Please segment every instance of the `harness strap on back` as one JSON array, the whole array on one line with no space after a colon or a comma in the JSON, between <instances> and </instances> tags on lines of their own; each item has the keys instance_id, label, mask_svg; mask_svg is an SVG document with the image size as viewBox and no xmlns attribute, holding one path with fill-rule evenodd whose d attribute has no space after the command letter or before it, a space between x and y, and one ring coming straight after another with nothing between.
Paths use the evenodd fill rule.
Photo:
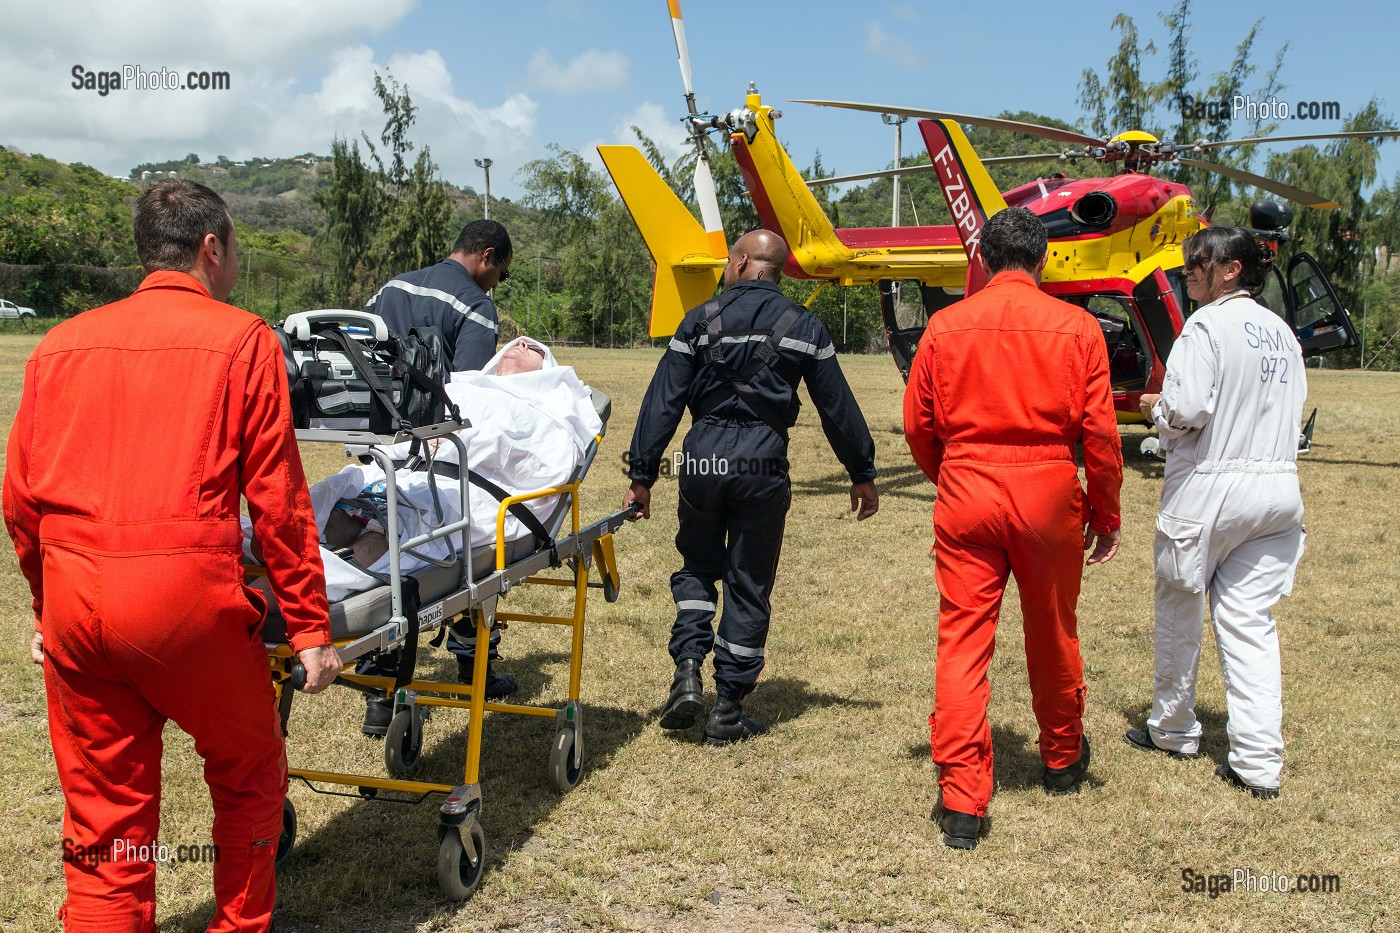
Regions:
<instances>
[{"instance_id":1,"label":"harness strap on back","mask_svg":"<svg viewBox=\"0 0 1400 933\"><path fill-rule=\"evenodd\" d=\"M791 381L780 366L779 343L793 327L804 310L792 303L784 312L741 369L736 370L725 362L723 354L723 338L720 321L723 308L718 300L711 300L705 307L705 316L701 323L709 340L705 359L725 381L696 401L692 409L696 417L704 417L728 399L736 396L759 418L771 427L786 442L788 438L787 414L782 408L760 394L751 384L754 377L766 367L773 367L780 377L791 386Z\"/></svg>"}]
</instances>

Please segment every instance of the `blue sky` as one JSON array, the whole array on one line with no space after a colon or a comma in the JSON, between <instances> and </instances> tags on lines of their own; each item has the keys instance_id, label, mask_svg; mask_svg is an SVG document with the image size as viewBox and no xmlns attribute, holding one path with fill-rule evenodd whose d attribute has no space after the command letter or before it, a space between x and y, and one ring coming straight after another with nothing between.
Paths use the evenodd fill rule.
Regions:
<instances>
[{"instance_id":1,"label":"blue sky","mask_svg":"<svg viewBox=\"0 0 1400 933\"><path fill-rule=\"evenodd\" d=\"M664 0L521 0L515 3L421 2L410 0L245 0L239 3L184 0L177 15L167 2L71 0L11 15L0 38L0 143L122 175L138 162L198 153L203 158L327 152L331 135L376 134L383 120L370 86L375 69L392 68L421 109L415 139L430 146L448 181L481 187L474 158L491 157L493 193L519 196L517 169L553 143L587 153L598 143L631 141L626 127L637 123L674 152L680 145L681 84ZM809 164L818 148L827 167L843 174L887 165L894 141L879 117L776 103L790 97L830 97L988 114L1024 109L1072 120L1082 115L1075 101L1082 68L1102 69L1117 40L1109 25L1116 12L1129 12L1148 38L1164 39L1156 6L1087 0L1063 7L1023 2L950 4L682 0L700 105L714 112L740 106L748 81L786 113L779 130L799 166ZM1326 4L1291 2L1196 9L1192 48L1203 76L1224 69L1254 19L1265 19L1253 59L1264 70L1287 41L1281 101L1338 101L1347 114L1377 95L1391 114L1400 113L1400 72L1393 59L1395 14L1388 4L1340 0ZM71 87L75 64L90 72L122 68L228 71L229 91L123 91L106 94ZM1400 173L1400 142L1384 147L1383 178ZM1339 130L1338 121L1290 121L1288 132ZM1159 75L1161 54L1144 69ZM906 133L906 152L918 140Z\"/></svg>"}]
</instances>

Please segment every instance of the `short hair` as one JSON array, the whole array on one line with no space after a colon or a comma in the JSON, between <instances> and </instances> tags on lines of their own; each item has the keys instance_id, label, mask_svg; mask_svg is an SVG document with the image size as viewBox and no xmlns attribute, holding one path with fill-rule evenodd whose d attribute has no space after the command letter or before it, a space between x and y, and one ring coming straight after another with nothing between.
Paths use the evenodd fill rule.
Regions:
<instances>
[{"instance_id":1,"label":"short hair","mask_svg":"<svg viewBox=\"0 0 1400 933\"><path fill-rule=\"evenodd\" d=\"M1274 252L1267 242L1244 228L1232 226L1213 226L1201 229L1183 242L1183 257L1187 265L1216 265L1234 260L1241 262L1240 286L1256 297L1263 289L1275 260Z\"/></svg>"},{"instance_id":2,"label":"short hair","mask_svg":"<svg viewBox=\"0 0 1400 933\"><path fill-rule=\"evenodd\" d=\"M201 184L184 179L158 181L149 186L138 199L134 213L134 236L138 259L147 271L166 270L187 271L194 267L205 236L212 233L227 247L234 229L227 204L216 192Z\"/></svg>"},{"instance_id":3,"label":"short hair","mask_svg":"<svg viewBox=\"0 0 1400 933\"><path fill-rule=\"evenodd\" d=\"M1048 241L1045 226L1038 216L1026 208L1008 207L993 215L983 226L980 242L982 256L989 272L993 274L1009 269L1017 269L1029 272L1035 269L1045 255Z\"/></svg>"},{"instance_id":4,"label":"short hair","mask_svg":"<svg viewBox=\"0 0 1400 933\"><path fill-rule=\"evenodd\" d=\"M453 247L452 252L469 255L481 252L488 248L493 248L500 259L509 259L513 254L513 248L508 232L502 224L491 220L477 220L469 223L463 228Z\"/></svg>"}]
</instances>

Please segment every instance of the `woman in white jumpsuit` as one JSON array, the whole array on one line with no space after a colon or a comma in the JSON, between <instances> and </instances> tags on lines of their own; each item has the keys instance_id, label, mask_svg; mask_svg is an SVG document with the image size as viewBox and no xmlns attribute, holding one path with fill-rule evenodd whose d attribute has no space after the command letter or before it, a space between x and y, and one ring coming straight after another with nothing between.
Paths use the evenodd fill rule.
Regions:
<instances>
[{"instance_id":1,"label":"woman in white jumpsuit","mask_svg":"<svg viewBox=\"0 0 1400 933\"><path fill-rule=\"evenodd\" d=\"M1142 410L1157 426L1167 462L1155 539L1155 673L1152 709L1145 728L1128 730L1128 743L1183 759L1198 756L1202 728L1195 711L1195 691L1207 591L1227 696L1229 756L1216 775L1265 799L1278 796L1283 743L1279 641L1271 607L1290 592L1305 540L1296 458L1306 387L1302 353L1292 329L1280 317L1254 301L1271 269L1273 251L1240 228L1212 227L1193 235L1183 246L1188 294L1202 306L1187 321L1169 357L1161 396L1143 395Z\"/></svg>"}]
</instances>

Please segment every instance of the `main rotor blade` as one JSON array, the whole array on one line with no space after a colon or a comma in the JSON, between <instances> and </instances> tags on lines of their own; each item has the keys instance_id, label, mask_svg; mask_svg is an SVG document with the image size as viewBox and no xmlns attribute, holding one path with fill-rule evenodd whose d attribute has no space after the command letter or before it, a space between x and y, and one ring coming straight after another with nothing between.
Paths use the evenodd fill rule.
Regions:
<instances>
[{"instance_id":1,"label":"main rotor blade","mask_svg":"<svg viewBox=\"0 0 1400 933\"><path fill-rule=\"evenodd\" d=\"M692 81L692 73L679 0L668 0L669 8L680 69L683 81L684 90L691 115L699 112L696 107Z\"/></svg>"},{"instance_id":2,"label":"main rotor blade","mask_svg":"<svg viewBox=\"0 0 1400 933\"><path fill-rule=\"evenodd\" d=\"M1210 149L1229 146L1250 145L1262 143L1288 142L1331 139L1341 139L1391 137L1400 136L1400 130L1390 130L1388 131L1358 131L1334 133L1259 137L1220 141L1205 141L1180 146L1179 149L1189 151Z\"/></svg>"},{"instance_id":3,"label":"main rotor blade","mask_svg":"<svg viewBox=\"0 0 1400 933\"><path fill-rule=\"evenodd\" d=\"M933 169L932 163L922 163L915 165L841 176L834 176L810 179L806 182L809 187L815 187L854 181L896 176L903 176ZM1062 153L1043 153L989 158L980 160L985 164L1021 162L1058 159L1062 157ZM1072 159L1078 157L1077 153L1072 153L1067 156Z\"/></svg>"},{"instance_id":4,"label":"main rotor blade","mask_svg":"<svg viewBox=\"0 0 1400 933\"><path fill-rule=\"evenodd\" d=\"M876 113L890 113L925 119L950 119L957 122L1027 134L1058 141L1101 148L1107 144L1105 140L1076 132L1019 121L931 110L896 107L887 105L841 101L815 100L791 100L793 102Z\"/></svg>"},{"instance_id":5,"label":"main rotor blade","mask_svg":"<svg viewBox=\"0 0 1400 933\"><path fill-rule=\"evenodd\" d=\"M724 258L728 254L714 180L708 161L705 133L690 125L691 136L697 150L697 155L693 179L696 198L699 205L703 224L711 247L712 255L716 258ZM679 0L668 0L668 3L688 110L692 116L699 113L693 89L691 67Z\"/></svg>"},{"instance_id":6,"label":"main rotor blade","mask_svg":"<svg viewBox=\"0 0 1400 933\"><path fill-rule=\"evenodd\" d=\"M1339 203L1308 191L1238 169L1211 162L1187 158L1177 158L1179 163L1218 173L1237 181L1256 187L1309 207L1321 209L1336 209L1340 207Z\"/></svg>"}]
</instances>

